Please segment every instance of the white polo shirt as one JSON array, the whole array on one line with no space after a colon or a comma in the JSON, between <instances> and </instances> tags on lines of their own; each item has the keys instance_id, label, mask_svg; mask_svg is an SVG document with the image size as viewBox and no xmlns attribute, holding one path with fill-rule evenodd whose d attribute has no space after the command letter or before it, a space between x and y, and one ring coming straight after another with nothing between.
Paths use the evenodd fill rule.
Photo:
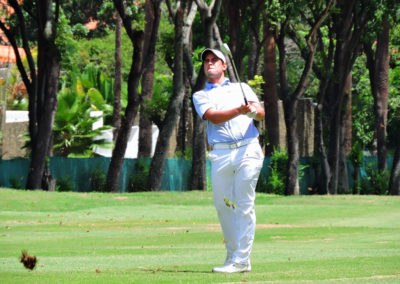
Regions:
<instances>
[{"instance_id":1,"label":"white polo shirt","mask_svg":"<svg viewBox=\"0 0 400 284\"><path fill-rule=\"evenodd\" d=\"M231 83L228 79L220 85L207 82L206 84L206 88L193 94L193 100L195 108L198 114L202 119L206 111L211 108L218 110L223 110L232 109L238 107L245 102L243 96L239 83ZM248 117L247 115L240 115L223 123L217 124L207 121L207 126L208 144L213 145L216 143L228 143L237 142L244 139L249 139L258 137L259 134L257 129L254 124L253 119ZM257 96L247 84L241 83L244 92L248 101L260 103Z\"/></svg>"}]
</instances>

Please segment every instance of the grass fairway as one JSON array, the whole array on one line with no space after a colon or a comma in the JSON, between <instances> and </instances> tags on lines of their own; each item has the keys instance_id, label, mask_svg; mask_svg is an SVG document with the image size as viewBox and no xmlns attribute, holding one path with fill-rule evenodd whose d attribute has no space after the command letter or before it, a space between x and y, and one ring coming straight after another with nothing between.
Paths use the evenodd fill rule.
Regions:
<instances>
[{"instance_id":1,"label":"grass fairway","mask_svg":"<svg viewBox=\"0 0 400 284\"><path fill-rule=\"evenodd\" d=\"M0 283L231 283L235 282L270 283L400 283L400 198L384 196L295 196L287 197L258 194L256 202L257 222L256 236L252 256L252 273L226 275L211 273L212 267L223 264L225 253L222 237L212 199L212 194L208 192L171 192L116 194L94 193L65 193L0 189ZM37 256L38 264L32 272L24 268L19 259L22 250L27 250L29 254Z\"/></svg>"}]
</instances>

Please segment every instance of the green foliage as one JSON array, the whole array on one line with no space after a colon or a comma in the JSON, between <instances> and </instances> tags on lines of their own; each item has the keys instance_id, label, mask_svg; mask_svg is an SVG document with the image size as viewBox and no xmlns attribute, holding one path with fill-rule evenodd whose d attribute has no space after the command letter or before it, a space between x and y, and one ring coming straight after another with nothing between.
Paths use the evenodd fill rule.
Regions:
<instances>
[{"instance_id":1,"label":"green foliage","mask_svg":"<svg viewBox=\"0 0 400 284\"><path fill-rule=\"evenodd\" d=\"M262 76L258 75L255 75L253 79L249 80L248 81L249 86L252 88L255 93L260 95L263 94L263 84L265 84L265 82Z\"/></svg>"},{"instance_id":2,"label":"green foliage","mask_svg":"<svg viewBox=\"0 0 400 284\"><path fill-rule=\"evenodd\" d=\"M288 159L288 155L287 150L280 151L279 149L275 148L271 156L270 167L269 165L270 170L270 174L266 176L260 175L256 190L260 192L271 193L281 195L285 194L286 187L287 165Z\"/></svg>"},{"instance_id":3,"label":"green foliage","mask_svg":"<svg viewBox=\"0 0 400 284\"><path fill-rule=\"evenodd\" d=\"M361 185L360 194L370 194L383 195L387 195L389 186L390 172L387 170L381 172L377 169L375 165L371 163L366 166L366 170L367 176L361 179Z\"/></svg>"},{"instance_id":4,"label":"green foliage","mask_svg":"<svg viewBox=\"0 0 400 284\"><path fill-rule=\"evenodd\" d=\"M61 177L56 180L56 191L61 192L69 192L74 190L75 189L75 185L71 179L71 177L69 176L64 176L66 177Z\"/></svg>"},{"instance_id":5,"label":"green foliage","mask_svg":"<svg viewBox=\"0 0 400 284\"><path fill-rule=\"evenodd\" d=\"M98 166L97 166L93 172L91 173L90 180L91 187L92 191L103 192L105 192L106 176L106 171Z\"/></svg>"},{"instance_id":6,"label":"green foliage","mask_svg":"<svg viewBox=\"0 0 400 284\"><path fill-rule=\"evenodd\" d=\"M62 9L61 8L59 20L57 24L57 37L55 42L60 52L61 58L61 66L62 70L70 70L74 64L73 59L76 53L77 49L77 43L74 39L73 35L73 31L70 25L69 21L66 17Z\"/></svg>"},{"instance_id":7,"label":"green foliage","mask_svg":"<svg viewBox=\"0 0 400 284\"><path fill-rule=\"evenodd\" d=\"M353 164L354 170L354 178L353 193L360 193L362 189L362 187L361 182L359 178L360 174L360 167L363 163L363 148L362 144L358 141L355 141L352 146L351 150L348 157L352 164Z\"/></svg>"},{"instance_id":8,"label":"green foliage","mask_svg":"<svg viewBox=\"0 0 400 284\"><path fill-rule=\"evenodd\" d=\"M148 159L140 159L140 158L136 160L136 163L134 167L134 171L132 173L129 178L129 185L128 192L133 192L148 191L147 182L148 177L150 168L150 160Z\"/></svg>"},{"instance_id":9,"label":"green foliage","mask_svg":"<svg viewBox=\"0 0 400 284\"><path fill-rule=\"evenodd\" d=\"M182 158L186 160L191 161L192 159L192 149L190 148L186 148L184 152L180 151L176 151L174 157L177 158Z\"/></svg>"},{"instance_id":10,"label":"green foliage","mask_svg":"<svg viewBox=\"0 0 400 284\"><path fill-rule=\"evenodd\" d=\"M98 90L92 87L94 84L84 76L80 77L75 76L71 76L71 82L68 83L69 87L65 87L58 93L58 108L55 116L54 127L54 150L56 155L67 156L78 156L89 157L93 155L94 148L97 146L105 147L112 147L111 143L104 140L94 140L95 137L101 135L103 130L109 129L112 127L104 126L96 129L92 129L93 125L96 121L111 111L111 107L107 104L102 95ZM92 117L91 112L99 110L104 111L101 117Z\"/></svg>"},{"instance_id":11,"label":"green foliage","mask_svg":"<svg viewBox=\"0 0 400 284\"><path fill-rule=\"evenodd\" d=\"M267 186L267 193L273 193L283 195L285 192L285 185L287 173L288 154L286 149L282 151L278 149L274 149L274 150L271 156L271 162L270 166L271 170L271 174L268 179Z\"/></svg>"},{"instance_id":12,"label":"green foliage","mask_svg":"<svg viewBox=\"0 0 400 284\"><path fill-rule=\"evenodd\" d=\"M372 143L373 139L374 129L374 120L370 118L373 111L373 97L371 91L369 75L369 71L366 67L366 56L361 56L357 58L357 59L353 67L353 88L352 105L353 127L353 136L355 140L368 147Z\"/></svg>"},{"instance_id":13,"label":"green foliage","mask_svg":"<svg viewBox=\"0 0 400 284\"><path fill-rule=\"evenodd\" d=\"M113 96L113 80L102 72L99 66L97 66L92 63L90 63L84 70L81 76L81 80L84 87L90 92L96 92L97 89L99 93L92 97L97 99L94 105L103 106L108 114L112 114ZM122 106L125 107L127 103L127 96L124 92L124 95L121 94ZM97 95L101 93L101 96Z\"/></svg>"},{"instance_id":14,"label":"green foliage","mask_svg":"<svg viewBox=\"0 0 400 284\"><path fill-rule=\"evenodd\" d=\"M353 164L354 165L360 166L363 162L363 148L362 144L358 141L357 141L353 143L351 150L348 157Z\"/></svg>"},{"instance_id":15,"label":"green foliage","mask_svg":"<svg viewBox=\"0 0 400 284\"><path fill-rule=\"evenodd\" d=\"M171 77L155 72L154 75L153 97L152 100L146 99L145 101L146 109L143 114L145 115L161 129L161 125L164 119L166 112L168 108L170 98L172 94L172 82Z\"/></svg>"},{"instance_id":16,"label":"green foliage","mask_svg":"<svg viewBox=\"0 0 400 284\"><path fill-rule=\"evenodd\" d=\"M16 176L11 176L9 182L10 180L10 184L11 188L18 189L23 189L24 187L22 183L22 178L14 177Z\"/></svg>"},{"instance_id":17,"label":"green foliage","mask_svg":"<svg viewBox=\"0 0 400 284\"><path fill-rule=\"evenodd\" d=\"M75 25L74 25L71 30L73 34L76 39L80 39L84 38L88 35L89 31L87 27L80 23L79 23Z\"/></svg>"},{"instance_id":18,"label":"green foliage","mask_svg":"<svg viewBox=\"0 0 400 284\"><path fill-rule=\"evenodd\" d=\"M91 63L108 77L113 78L115 71L115 33L110 33L100 38L92 38L90 39L84 38L77 40L77 51L71 60L74 66L82 73L87 65ZM123 60L122 61L122 73L123 81L127 81L129 73L131 67L132 53L133 50L132 45L125 31L122 34L122 46L121 51Z\"/></svg>"},{"instance_id":19,"label":"green foliage","mask_svg":"<svg viewBox=\"0 0 400 284\"><path fill-rule=\"evenodd\" d=\"M282 195L284 195L285 191L285 180L283 176L277 170L273 168L271 168L271 174L268 179L267 186L267 193L272 193Z\"/></svg>"}]
</instances>

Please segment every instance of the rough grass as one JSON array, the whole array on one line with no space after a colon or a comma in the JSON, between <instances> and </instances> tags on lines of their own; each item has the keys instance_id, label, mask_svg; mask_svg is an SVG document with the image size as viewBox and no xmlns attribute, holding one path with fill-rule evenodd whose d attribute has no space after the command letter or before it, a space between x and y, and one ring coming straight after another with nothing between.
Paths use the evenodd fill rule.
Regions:
<instances>
[{"instance_id":1,"label":"rough grass","mask_svg":"<svg viewBox=\"0 0 400 284\"><path fill-rule=\"evenodd\" d=\"M257 227L252 256L252 273L225 275L211 273L212 267L221 264L225 258L223 240L210 192L167 192L118 194L96 193L64 193L0 189L0 283L231 283L235 282L272 283L400 283L400 198L384 196L305 196L287 197L259 194L256 201ZM34 271L29 271L18 261L23 250L37 257L38 262Z\"/></svg>"}]
</instances>

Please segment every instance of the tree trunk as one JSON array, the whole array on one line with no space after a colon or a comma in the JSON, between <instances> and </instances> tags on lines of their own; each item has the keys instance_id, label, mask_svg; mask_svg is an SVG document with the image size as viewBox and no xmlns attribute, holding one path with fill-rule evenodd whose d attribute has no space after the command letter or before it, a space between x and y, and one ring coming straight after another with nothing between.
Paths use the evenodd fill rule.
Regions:
<instances>
[{"instance_id":1,"label":"tree trunk","mask_svg":"<svg viewBox=\"0 0 400 284\"><path fill-rule=\"evenodd\" d=\"M149 42L144 44L144 32L133 29L132 24L132 20L128 14L126 13L124 4L122 0L114 0L114 4L122 20L125 29L132 43L133 47L132 63L128 79L128 102L114 149L108 171L105 187L106 190L114 192L118 191L118 185L125 154L128 141L133 123L137 113L140 102L140 98L138 90L140 79L144 69L147 65L153 59L155 51L155 46L158 30L160 18L160 5L161 1L146 1L146 5L149 5L153 9L155 22L150 33ZM147 49L143 49L146 45Z\"/></svg>"},{"instance_id":2,"label":"tree trunk","mask_svg":"<svg viewBox=\"0 0 400 284\"><path fill-rule=\"evenodd\" d=\"M223 6L227 16L228 20L228 26L229 44L236 67L240 77L242 73L242 69L243 53L242 51L244 42L241 38L241 27L243 23L244 14L246 10L243 8L244 2L239 0L224 0Z\"/></svg>"},{"instance_id":3,"label":"tree trunk","mask_svg":"<svg viewBox=\"0 0 400 284\"><path fill-rule=\"evenodd\" d=\"M389 84L389 34L390 26L389 21L385 19L382 24L382 29L377 38L377 44L375 60L375 77L374 79L376 88L376 92L374 92L374 102L375 124L375 130L377 139L378 161L378 167L379 171L383 171L387 169L387 157L386 138L387 120L388 106Z\"/></svg>"},{"instance_id":4,"label":"tree trunk","mask_svg":"<svg viewBox=\"0 0 400 284\"><path fill-rule=\"evenodd\" d=\"M296 115L297 111L297 99L293 100L289 98L289 101L284 102L285 114L285 120L287 131L288 158L287 170L286 189L285 195L299 195L299 182L298 178L299 164L299 144L297 132L297 119Z\"/></svg>"},{"instance_id":5,"label":"tree trunk","mask_svg":"<svg viewBox=\"0 0 400 284\"><path fill-rule=\"evenodd\" d=\"M191 190L207 190L206 171L206 122L200 118L198 114L194 111L193 114L193 130L192 147L193 149L191 178L190 181L190 186ZM200 90L204 86L206 79L203 68L202 68L198 76L197 83L194 90ZM194 110L194 107L192 103L192 109Z\"/></svg>"},{"instance_id":6,"label":"tree trunk","mask_svg":"<svg viewBox=\"0 0 400 284\"><path fill-rule=\"evenodd\" d=\"M144 157L151 157L152 151L152 145L153 141L152 136L152 121L145 115L146 111L146 100L152 100L152 95L154 80L154 68L155 62L154 58L149 62L144 72L142 80L142 98L140 106L139 133L138 156L139 158ZM145 32L145 44L149 42L155 19L154 12L150 5L146 5ZM147 46L144 46L145 50L147 49Z\"/></svg>"},{"instance_id":7,"label":"tree trunk","mask_svg":"<svg viewBox=\"0 0 400 284\"><path fill-rule=\"evenodd\" d=\"M394 156L393 164L391 172L390 180L389 185L389 190L388 190L390 195L400 195L400 143L396 148L396 150Z\"/></svg>"},{"instance_id":8,"label":"tree trunk","mask_svg":"<svg viewBox=\"0 0 400 284\"><path fill-rule=\"evenodd\" d=\"M118 12L115 13L116 20L115 43L115 67L114 90L113 109L112 124L113 128L114 126L113 133L113 140L114 144L115 144L119 130L121 126L121 96L122 74L122 57L121 53L122 43L122 20Z\"/></svg>"},{"instance_id":9,"label":"tree trunk","mask_svg":"<svg viewBox=\"0 0 400 284\"><path fill-rule=\"evenodd\" d=\"M344 102L345 106L342 110L341 114L340 133L339 159L339 163L338 174L340 178L338 181L338 194L345 194L349 193L349 182L348 177L347 158L346 151L347 139L346 135L347 131L347 126L348 108L347 110L348 103L348 99L352 94L346 90L346 94L344 98ZM351 79L351 72L348 77Z\"/></svg>"},{"instance_id":10,"label":"tree trunk","mask_svg":"<svg viewBox=\"0 0 400 284\"><path fill-rule=\"evenodd\" d=\"M194 112L193 124L192 157L192 166L190 186L191 190L207 190L206 171L206 123ZM212 9L206 5L204 1L201 1L203 3L199 7L201 17L205 32L204 35L205 46L210 47L215 47L213 34L217 39L218 37L217 32L215 32L215 23L220 11L221 3L222 0L216 0ZM204 88L205 83L207 79L204 73L202 66L196 81L191 88L193 93ZM191 109L194 109L193 105Z\"/></svg>"},{"instance_id":11,"label":"tree trunk","mask_svg":"<svg viewBox=\"0 0 400 284\"><path fill-rule=\"evenodd\" d=\"M249 43L250 47L248 59L248 78L250 79L254 78L255 75L259 75L261 72L260 59L262 44L262 42L260 33L261 21L259 16L261 12L265 10L265 4L263 0L252 0L249 5L250 5L251 12L249 13L253 16L250 19L249 31L250 41Z\"/></svg>"},{"instance_id":12,"label":"tree trunk","mask_svg":"<svg viewBox=\"0 0 400 284\"><path fill-rule=\"evenodd\" d=\"M352 76L351 71L346 79L345 90L344 104L345 106L342 111L340 127L341 127L340 144L339 173L338 173L341 178L338 181L338 193L341 194L350 192L348 176L347 157L351 149L351 138L352 130L351 113L352 107L351 103L352 93L351 94L352 86Z\"/></svg>"},{"instance_id":13,"label":"tree trunk","mask_svg":"<svg viewBox=\"0 0 400 284\"><path fill-rule=\"evenodd\" d=\"M277 75L276 64L276 51L275 40L276 30L271 28L267 21L266 16L264 16L264 35L265 39L264 46L264 79L267 83L263 85L264 91L264 106L266 110L265 122L267 133L268 143L266 144L265 153L267 155L271 155L275 147L279 147L279 139L280 135L279 122L278 103L277 82L276 73Z\"/></svg>"},{"instance_id":14,"label":"tree trunk","mask_svg":"<svg viewBox=\"0 0 400 284\"><path fill-rule=\"evenodd\" d=\"M125 111L125 114L122 120L121 127L117 136L115 147L112 153L112 156L109 167L105 187L106 191L113 192L117 192L122 167L127 145L134 119L136 117L140 100L138 89L139 84L141 67L143 48L143 32L136 32L132 37L136 39L133 42L134 47L131 70L130 71L128 81L128 104Z\"/></svg>"},{"instance_id":15,"label":"tree trunk","mask_svg":"<svg viewBox=\"0 0 400 284\"><path fill-rule=\"evenodd\" d=\"M340 10L340 14L335 14L333 18L334 28L336 35L336 48L334 58L334 64L333 73L328 90L328 99L327 104L329 107L328 111L330 116L329 126L330 126L328 158L332 175L329 186L329 194L337 194L338 190L339 171L340 147L341 114L343 105L343 100L345 93L345 88L347 77L351 70L360 48L360 37L366 26L365 10L357 6L359 3L355 0L348 1L340 0L337 5Z\"/></svg>"},{"instance_id":16,"label":"tree trunk","mask_svg":"<svg viewBox=\"0 0 400 284\"><path fill-rule=\"evenodd\" d=\"M38 55L38 65L39 83L38 85L43 87L42 92L38 94L42 101L37 104L38 122L36 143L32 145L32 154L26 188L29 189L52 189L50 174L46 160L49 155L52 144L52 135L54 119L57 107L58 80L60 72L60 60L57 48L53 45L54 51L47 50L48 53L42 55ZM45 170L47 174L45 178Z\"/></svg>"},{"instance_id":17,"label":"tree trunk","mask_svg":"<svg viewBox=\"0 0 400 284\"><path fill-rule=\"evenodd\" d=\"M61 57L58 48L55 43L56 37L56 28L59 9L59 5L56 5L55 13L53 13L52 1L41 1L37 10L38 14L38 64L38 76L36 97L29 101L35 103L30 109L35 109L36 115L35 126L30 129L34 129L34 133L31 133L31 145L32 153L31 160L26 187L28 189L38 189L43 188L52 190L54 186L48 167L46 160L50 153L52 145L53 129L52 130L57 104L58 82L59 78ZM51 22L51 31L46 30L46 26Z\"/></svg>"},{"instance_id":18,"label":"tree trunk","mask_svg":"<svg viewBox=\"0 0 400 284\"><path fill-rule=\"evenodd\" d=\"M185 80L185 93L181 109L180 118L178 127L177 140L177 145L176 150L181 152L183 156L185 155L187 140L187 134L189 127L189 102L190 104L189 89L188 80ZM184 79L188 77L184 75Z\"/></svg>"},{"instance_id":19,"label":"tree trunk","mask_svg":"<svg viewBox=\"0 0 400 284\"><path fill-rule=\"evenodd\" d=\"M318 154L321 166L320 172L317 176L317 192L320 194L328 194L329 183L331 178L331 173L325 146L323 134L322 104L321 100L316 109L315 117L316 121L315 125L316 125L315 133L317 149L317 154Z\"/></svg>"},{"instance_id":20,"label":"tree trunk","mask_svg":"<svg viewBox=\"0 0 400 284\"><path fill-rule=\"evenodd\" d=\"M148 180L148 188L152 191L159 191L161 188L161 183L164 170L165 161L170 139L179 117L181 107L185 91L183 76L183 30L186 2L182 1L176 12L174 21L175 31L175 48L173 86L173 93L171 97L166 115L163 122L163 125L158 137L154 156L151 163Z\"/></svg>"}]
</instances>

